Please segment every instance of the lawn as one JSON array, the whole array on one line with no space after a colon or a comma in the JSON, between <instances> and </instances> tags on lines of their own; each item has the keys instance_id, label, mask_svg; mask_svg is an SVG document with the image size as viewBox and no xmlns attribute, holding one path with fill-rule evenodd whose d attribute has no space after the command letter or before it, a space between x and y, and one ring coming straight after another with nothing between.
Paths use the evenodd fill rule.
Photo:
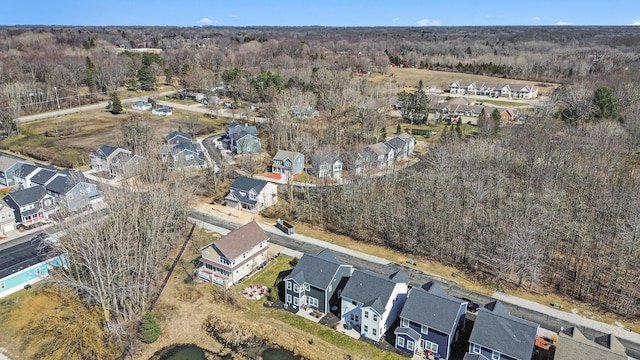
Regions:
<instances>
[{"instance_id":1,"label":"lawn","mask_svg":"<svg viewBox=\"0 0 640 360\"><path fill-rule=\"evenodd\" d=\"M14 153L44 161L48 161L61 167L80 167L88 165L90 152L96 150L101 144L119 145L122 138L120 127L123 122L135 114L152 123L158 135L163 136L182 127L191 126L192 122L186 118L198 117L198 127L214 132L222 131L229 120L223 119L213 119L204 115L195 115L190 112L175 110L173 115L169 117L158 117L146 112L131 111L127 114L114 115L103 110L75 113L63 116L30 122L21 125L21 134L1 141L0 147Z\"/></svg>"}]
</instances>

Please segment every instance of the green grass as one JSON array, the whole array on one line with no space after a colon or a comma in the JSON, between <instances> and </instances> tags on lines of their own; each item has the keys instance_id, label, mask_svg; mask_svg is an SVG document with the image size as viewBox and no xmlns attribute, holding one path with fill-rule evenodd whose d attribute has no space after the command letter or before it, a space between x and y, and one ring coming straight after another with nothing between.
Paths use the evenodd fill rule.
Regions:
<instances>
[{"instance_id":1,"label":"green grass","mask_svg":"<svg viewBox=\"0 0 640 360\"><path fill-rule=\"evenodd\" d=\"M505 101L489 99L487 100L481 99L483 100L479 100L484 104L482 105L493 105L499 107L508 107L506 108L512 107L526 105L522 103L524 102Z\"/></svg>"},{"instance_id":2,"label":"green grass","mask_svg":"<svg viewBox=\"0 0 640 360\"><path fill-rule=\"evenodd\" d=\"M309 183L312 181L312 176L305 172L302 172L302 173L295 175L293 180L296 182Z\"/></svg>"}]
</instances>

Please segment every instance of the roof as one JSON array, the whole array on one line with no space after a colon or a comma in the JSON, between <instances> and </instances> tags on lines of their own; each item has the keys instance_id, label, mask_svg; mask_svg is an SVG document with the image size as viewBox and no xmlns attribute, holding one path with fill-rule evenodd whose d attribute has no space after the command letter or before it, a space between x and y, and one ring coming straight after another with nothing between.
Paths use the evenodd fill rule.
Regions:
<instances>
[{"instance_id":1,"label":"roof","mask_svg":"<svg viewBox=\"0 0 640 360\"><path fill-rule=\"evenodd\" d=\"M388 302L397 283L406 282L407 277L402 271L392 274L388 277L377 273L366 270L355 270L342 292L342 296L363 303L363 307L371 307L380 314L384 313L384 307Z\"/></svg>"},{"instance_id":2,"label":"roof","mask_svg":"<svg viewBox=\"0 0 640 360\"><path fill-rule=\"evenodd\" d=\"M588 360L602 360L600 359L622 360L627 359L624 346L613 335L607 334L596 338L592 341L588 339L575 327L571 327L559 333L559 337L556 348L555 355L555 359L560 360L571 360L575 359ZM606 340L604 344L599 340Z\"/></svg>"},{"instance_id":3,"label":"roof","mask_svg":"<svg viewBox=\"0 0 640 360\"><path fill-rule=\"evenodd\" d=\"M50 180L58 174L57 171L50 170L46 169L41 169L30 178L32 182L37 184L44 185Z\"/></svg>"},{"instance_id":4,"label":"roof","mask_svg":"<svg viewBox=\"0 0 640 360\"><path fill-rule=\"evenodd\" d=\"M9 193L2 198L4 199L11 198L16 204L20 206L34 203L39 201L43 199L47 193L44 187L38 185L33 187L28 188Z\"/></svg>"},{"instance_id":5,"label":"roof","mask_svg":"<svg viewBox=\"0 0 640 360\"><path fill-rule=\"evenodd\" d=\"M228 259L234 259L255 246L264 241L268 241L270 239L255 220L233 231L200 249L202 250L210 246L213 246L218 249L220 253Z\"/></svg>"},{"instance_id":6,"label":"roof","mask_svg":"<svg viewBox=\"0 0 640 360\"><path fill-rule=\"evenodd\" d=\"M167 142L170 142L173 138L178 137L182 137L186 139L190 142L192 141L192 137L191 134L184 133L179 131L174 131L169 134L165 138Z\"/></svg>"},{"instance_id":7,"label":"roof","mask_svg":"<svg viewBox=\"0 0 640 360\"><path fill-rule=\"evenodd\" d=\"M102 155L105 158L109 157L113 152L119 149L127 149L125 148L120 146L116 147L108 145L102 145L97 151L98 155Z\"/></svg>"},{"instance_id":8,"label":"roof","mask_svg":"<svg viewBox=\"0 0 640 360\"><path fill-rule=\"evenodd\" d=\"M11 156L7 156L3 154L4 155L0 155L0 171L5 171L16 164L18 162L22 162L27 161L16 157Z\"/></svg>"},{"instance_id":9,"label":"roof","mask_svg":"<svg viewBox=\"0 0 640 360\"><path fill-rule=\"evenodd\" d=\"M384 144L392 148L397 151L400 150L406 146L407 144L405 141L398 137L394 137L386 141Z\"/></svg>"},{"instance_id":10,"label":"roof","mask_svg":"<svg viewBox=\"0 0 640 360\"><path fill-rule=\"evenodd\" d=\"M260 193L262 190L268 183L267 181L240 176L241 177L236 178L234 182L231 185L231 189L249 192L253 189L256 193Z\"/></svg>"},{"instance_id":11,"label":"roof","mask_svg":"<svg viewBox=\"0 0 640 360\"><path fill-rule=\"evenodd\" d=\"M60 194L65 194L79 183L79 181L71 177L59 174L59 176L57 176L47 184L45 186L46 189L52 192Z\"/></svg>"},{"instance_id":12,"label":"roof","mask_svg":"<svg viewBox=\"0 0 640 360\"><path fill-rule=\"evenodd\" d=\"M401 335L406 335L410 337L412 339L416 341L420 339L422 337L421 336L418 332L411 328L399 327L394 331L394 334Z\"/></svg>"},{"instance_id":13,"label":"roof","mask_svg":"<svg viewBox=\"0 0 640 360\"><path fill-rule=\"evenodd\" d=\"M169 152L174 156L185 150L193 152L199 154L201 151L199 145L200 144L188 142L180 142L175 144L169 145Z\"/></svg>"},{"instance_id":14,"label":"roof","mask_svg":"<svg viewBox=\"0 0 640 360\"><path fill-rule=\"evenodd\" d=\"M374 153L379 156L382 155L389 153L390 149L391 148L384 143L380 142L381 143L378 143L366 146L365 149Z\"/></svg>"},{"instance_id":15,"label":"roof","mask_svg":"<svg viewBox=\"0 0 640 360\"><path fill-rule=\"evenodd\" d=\"M40 243L39 241L26 241L26 242L9 247L0 251L0 280L15 273L42 262L42 258L39 251Z\"/></svg>"},{"instance_id":16,"label":"roof","mask_svg":"<svg viewBox=\"0 0 640 360\"><path fill-rule=\"evenodd\" d=\"M395 137L402 140L406 143L415 142L415 138L410 134L405 132L403 132L398 135Z\"/></svg>"},{"instance_id":17,"label":"roof","mask_svg":"<svg viewBox=\"0 0 640 360\"><path fill-rule=\"evenodd\" d=\"M17 176L21 177L25 177L33 172L38 169L40 169L41 168L37 166L32 164L23 163L16 171L14 175Z\"/></svg>"},{"instance_id":18,"label":"roof","mask_svg":"<svg viewBox=\"0 0 640 360\"><path fill-rule=\"evenodd\" d=\"M517 359L523 359L530 360L532 355L537 331L539 325L535 323L510 315L502 303L498 301L494 301L479 309L475 323L470 336L470 342L486 347Z\"/></svg>"},{"instance_id":19,"label":"roof","mask_svg":"<svg viewBox=\"0 0 640 360\"><path fill-rule=\"evenodd\" d=\"M282 161L288 159L292 161L293 162L297 157L302 156L302 154L298 152L289 151L285 150L278 150L276 154L273 158L273 160L280 160Z\"/></svg>"},{"instance_id":20,"label":"roof","mask_svg":"<svg viewBox=\"0 0 640 360\"><path fill-rule=\"evenodd\" d=\"M421 287L414 287L409 291L406 302L401 312L400 316L414 322L439 331L445 334L450 334L459 320L459 313L460 307L465 301L453 297L446 294L437 283L433 283L429 291Z\"/></svg>"},{"instance_id":21,"label":"roof","mask_svg":"<svg viewBox=\"0 0 640 360\"><path fill-rule=\"evenodd\" d=\"M335 275L341 266L347 266L351 267L351 265L346 265L338 261L333 253L330 249L325 249L316 255L310 254L305 254L302 256L293 270L284 280L291 279L301 285L305 283L320 289L327 289L333 280Z\"/></svg>"},{"instance_id":22,"label":"roof","mask_svg":"<svg viewBox=\"0 0 640 360\"><path fill-rule=\"evenodd\" d=\"M245 136L243 135L249 134L256 136L258 134L256 126L248 126L246 123L244 126L239 124L235 122L233 122L227 126L227 133L229 137L234 138L239 138L235 135L241 135L240 137ZM239 133L244 132L244 134Z\"/></svg>"},{"instance_id":23,"label":"roof","mask_svg":"<svg viewBox=\"0 0 640 360\"><path fill-rule=\"evenodd\" d=\"M466 353L464 356L463 360L488 360L487 358L480 354L476 354Z\"/></svg>"}]
</instances>

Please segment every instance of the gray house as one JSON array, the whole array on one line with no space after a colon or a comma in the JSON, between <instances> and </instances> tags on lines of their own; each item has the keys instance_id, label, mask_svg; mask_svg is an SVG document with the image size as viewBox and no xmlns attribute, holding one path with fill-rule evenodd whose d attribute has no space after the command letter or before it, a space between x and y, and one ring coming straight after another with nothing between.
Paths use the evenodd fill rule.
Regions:
<instances>
[{"instance_id":1,"label":"gray house","mask_svg":"<svg viewBox=\"0 0 640 360\"><path fill-rule=\"evenodd\" d=\"M610 334L605 334L591 340L587 338L575 327L570 327L560 332L558 342L556 347L554 360L571 360L575 359L586 360L598 360L602 359L613 360L625 360L629 358L626 355L624 345L614 336Z\"/></svg>"},{"instance_id":2,"label":"gray house","mask_svg":"<svg viewBox=\"0 0 640 360\"><path fill-rule=\"evenodd\" d=\"M285 175L290 176L297 174L303 171L305 163L305 159L304 155L298 152L289 151L283 150L279 150L273 158L272 168L272 172Z\"/></svg>"},{"instance_id":3,"label":"gray house","mask_svg":"<svg viewBox=\"0 0 640 360\"><path fill-rule=\"evenodd\" d=\"M284 279L285 289L285 305L294 309L299 309L305 307L309 307L326 314L333 308L337 309L339 305L341 292L354 269L351 265L343 264L336 259L334 254L328 248L315 255L311 254L304 254L299 261L291 273Z\"/></svg>"},{"instance_id":4,"label":"gray house","mask_svg":"<svg viewBox=\"0 0 640 360\"><path fill-rule=\"evenodd\" d=\"M44 186L48 193L54 197L70 211L75 211L84 209L91 205L99 203L103 201L103 193L99 191L96 185L85 181L84 177L80 174L67 175L59 173L50 181Z\"/></svg>"},{"instance_id":5,"label":"gray house","mask_svg":"<svg viewBox=\"0 0 640 360\"><path fill-rule=\"evenodd\" d=\"M476 320L469 339L469 353L474 354L480 354L488 359L501 360L529 360L532 358L536 336L539 325L535 323L511 315L502 303L498 301L494 301L479 309Z\"/></svg>"},{"instance_id":6,"label":"gray house","mask_svg":"<svg viewBox=\"0 0 640 360\"><path fill-rule=\"evenodd\" d=\"M201 148L199 144L190 142L178 142L167 145L163 145L161 148L161 153L162 159L166 162L170 169L179 170L185 169L191 167L198 167L202 168L206 167L206 162ZM178 138L174 138L175 141Z\"/></svg>"},{"instance_id":7,"label":"gray house","mask_svg":"<svg viewBox=\"0 0 640 360\"><path fill-rule=\"evenodd\" d=\"M225 142L227 143L227 147L233 152L237 154L253 153L261 151L261 142L257 135L258 135L256 126L250 126L246 124L244 126L234 122L227 126L226 137Z\"/></svg>"},{"instance_id":8,"label":"gray house","mask_svg":"<svg viewBox=\"0 0 640 360\"><path fill-rule=\"evenodd\" d=\"M225 198L226 206L252 212L259 212L277 203L277 185L273 183L257 179L240 176L233 182L229 193Z\"/></svg>"},{"instance_id":9,"label":"gray house","mask_svg":"<svg viewBox=\"0 0 640 360\"><path fill-rule=\"evenodd\" d=\"M5 236L7 232L14 230L16 226L14 212L13 210L4 200L0 199L0 230Z\"/></svg>"},{"instance_id":10,"label":"gray house","mask_svg":"<svg viewBox=\"0 0 640 360\"><path fill-rule=\"evenodd\" d=\"M3 199L13 210L16 224L26 225L30 225L49 220L49 216L55 212L56 208L55 199L47 193L46 189L40 185L20 190L5 195Z\"/></svg>"},{"instance_id":11,"label":"gray house","mask_svg":"<svg viewBox=\"0 0 640 360\"><path fill-rule=\"evenodd\" d=\"M319 179L329 178L332 179L337 180L342 178L343 168L343 162L340 158L340 156L334 153L317 153L312 158L312 167L310 171L312 175L316 176Z\"/></svg>"},{"instance_id":12,"label":"gray house","mask_svg":"<svg viewBox=\"0 0 640 360\"><path fill-rule=\"evenodd\" d=\"M190 143L192 142L192 136L189 134L178 131L173 131L165 137L166 143L169 144Z\"/></svg>"},{"instance_id":13,"label":"gray house","mask_svg":"<svg viewBox=\"0 0 640 360\"><path fill-rule=\"evenodd\" d=\"M116 163L121 164L128 158L132 157L133 155L131 151L122 146L118 146L116 147L108 145L103 145L97 150L90 153L90 164L92 169L96 171L103 171L111 173L113 175L123 175L118 173L122 171Z\"/></svg>"},{"instance_id":14,"label":"gray house","mask_svg":"<svg viewBox=\"0 0 640 360\"><path fill-rule=\"evenodd\" d=\"M32 163L32 162L9 155L10 154L0 153L0 186L14 186L14 175L16 170L23 164Z\"/></svg>"},{"instance_id":15,"label":"gray house","mask_svg":"<svg viewBox=\"0 0 640 360\"><path fill-rule=\"evenodd\" d=\"M420 287L415 287L410 290L400 316L400 325L395 331L396 339L395 344L396 348L413 354L434 355L441 359L447 360L450 356L452 343L457 339L459 332L464 325L467 302L448 295L436 282L430 282Z\"/></svg>"},{"instance_id":16,"label":"gray house","mask_svg":"<svg viewBox=\"0 0 640 360\"><path fill-rule=\"evenodd\" d=\"M402 161L407 159L408 153L408 144L399 137L394 137L384 142L384 144L393 149L394 153L394 161Z\"/></svg>"},{"instance_id":17,"label":"gray house","mask_svg":"<svg viewBox=\"0 0 640 360\"><path fill-rule=\"evenodd\" d=\"M381 142L371 145L365 146L364 151L366 152L371 163L371 166L380 169L384 169L393 165L395 156L393 148L392 148Z\"/></svg>"}]
</instances>

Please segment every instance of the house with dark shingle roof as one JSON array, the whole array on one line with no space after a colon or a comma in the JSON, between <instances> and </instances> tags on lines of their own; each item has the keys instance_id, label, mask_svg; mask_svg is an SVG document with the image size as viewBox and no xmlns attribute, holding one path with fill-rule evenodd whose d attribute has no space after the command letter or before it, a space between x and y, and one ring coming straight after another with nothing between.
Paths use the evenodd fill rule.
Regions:
<instances>
[{"instance_id":1,"label":"house with dark shingle roof","mask_svg":"<svg viewBox=\"0 0 640 360\"><path fill-rule=\"evenodd\" d=\"M306 306L326 314L333 308L339 306L339 295L353 271L352 265L343 264L336 259L334 254L329 249L325 249L317 254L304 254L300 259L294 269L288 276L284 278L285 288L285 306L290 307L297 310Z\"/></svg>"},{"instance_id":2,"label":"house with dark shingle roof","mask_svg":"<svg viewBox=\"0 0 640 360\"><path fill-rule=\"evenodd\" d=\"M261 142L259 138L256 126L250 126L247 124L243 125L233 122L227 126L226 137L225 141L229 149L236 154L241 154L259 152L261 151Z\"/></svg>"},{"instance_id":3,"label":"house with dark shingle roof","mask_svg":"<svg viewBox=\"0 0 640 360\"><path fill-rule=\"evenodd\" d=\"M384 169L393 165L395 156L394 150L390 147L384 143L380 142L375 144L369 145L364 148L364 150L367 154L371 162L372 167L375 167L379 169Z\"/></svg>"},{"instance_id":4,"label":"house with dark shingle roof","mask_svg":"<svg viewBox=\"0 0 640 360\"><path fill-rule=\"evenodd\" d=\"M273 183L261 180L240 176L233 182L229 193L225 198L226 206L252 212L259 212L277 203L277 185Z\"/></svg>"},{"instance_id":5,"label":"house with dark shingle roof","mask_svg":"<svg viewBox=\"0 0 640 360\"><path fill-rule=\"evenodd\" d=\"M488 359L480 354L476 354L466 353L464 356L463 360L488 360Z\"/></svg>"},{"instance_id":6,"label":"house with dark shingle roof","mask_svg":"<svg viewBox=\"0 0 640 360\"><path fill-rule=\"evenodd\" d=\"M414 287L408 293L406 302L400 314L400 325L394 332L396 336L395 347L400 350L416 354L434 355L441 359L449 359L453 341L457 338L459 331L463 330L467 302L448 295L436 282L430 282L420 287Z\"/></svg>"},{"instance_id":7,"label":"house with dark shingle roof","mask_svg":"<svg viewBox=\"0 0 640 360\"><path fill-rule=\"evenodd\" d=\"M627 358L624 345L614 336L610 334L606 334L596 338L592 341L587 338L575 327L570 327L560 332L556 347L554 360L571 360L575 359L586 360L599 360L603 359L612 360L626 360Z\"/></svg>"},{"instance_id":8,"label":"house with dark shingle roof","mask_svg":"<svg viewBox=\"0 0 640 360\"><path fill-rule=\"evenodd\" d=\"M103 203L103 193L99 190L95 184L88 182L84 176L80 173L67 174L59 173L44 185L48 193L54 197L61 205L65 206L68 210L73 212L84 209L92 205Z\"/></svg>"},{"instance_id":9,"label":"house with dark shingle roof","mask_svg":"<svg viewBox=\"0 0 640 360\"><path fill-rule=\"evenodd\" d=\"M342 178L343 168L343 162L338 154L330 152L318 152L313 155L311 163L312 167L309 171L311 174L319 179L329 178L334 180L338 180Z\"/></svg>"},{"instance_id":10,"label":"house with dark shingle roof","mask_svg":"<svg viewBox=\"0 0 640 360\"><path fill-rule=\"evenodd\" d=\"M350 323L364 337L377 342L382 338L398 316L405 302L408 288L408 279L405 273L400 271L387 276L366 270L355 270L346 285L341 295L341 319L346 323Z\"/></svg>"},{"instance_id":11,"label":"house with dark shingle roof","mask_svg":"<svg viewBox=\"0 0 640 360\"><path fill-rule=\"evenodd\" d=\"M304 170L305 162L305 156L301 153L292 151L282 150L278 150L276 154L273 158L272 169L271 171L274 173L283 174L287 176L298 174Z\"/></svg>"},{"instance_id":12,"label":"house with dark shingle roof","mask_svg":"<svg viewBox=\"0 0 640 360\"><path fill-rule=\"evenodd\" d=\"M47 193L46 189L40 185L31 187L6 194L3 199L13 210L16 224L26 225L30 225L48 220L50 215L56 211L56 206L55 199Z\"/></svg>"},{"instance_id":13,"label":"house with dark shingle roof","mask_svg":"<svg viewBox=\"0 0 640 360\"><path fill-rule=\"evenodd\" d=\"M32 164L32 162L4 153L0 153L0 186L14 186L14 174L16 170L20 168L23 164Z\"/></svg>"},{"instance_id":14,"label":"house with dark shingle roof","mask_svg":"<svg viewBox=\"0 0 640 360\"><path fill-rule=\"evenodd\" d=\"M267 254L269 238L256 221L252 221L200 249L202 254L200 268L198 272L201 279L223 286L229 287L241 281L244 277L248 275L265 264L268 258Z\"/></svg>"},{"instance_id":15,"label":"house with dark shingle roof","mask_svg":"<svg viewBox=\"0 0 640 360\"><path fill-rule=\"evenodd\" d=\"M195 167L202 168L206 168L206 163L202 149L198 143L186 142L175 143L162 145L160 152L162 158L170 169L179 170Z\"/></svg>"},{"instance_id":16,"label":"house with dark shingle roof","mask_svg":"<svg viewBox=\"0 0 640 360\"><path fill-rule=\"evenodd\" d=\"M165 140L167 144L172 144L187 143L191 143L192 141L192 136L189 134L178 131L173 131L165 137Z\"/></svg>"},{"instance_id":17,"label":"house with dark shingle roof","mask_svg":"<svg viewBox=\"0 0 640 360\"><path fill-rule=\"evenodd\" d=\"M108 145L103 145L97 150L90 153L90 165L93 170L98 171L104 171L117 176L124 176L122 167L133 155L131 151L122 146L118 146L116 147Z\"/></svg>"},{"instance_id":18,"label":"house with dark shingle roof","mask_svg":"<svg viewBox=\"0 0 640 360\"><path fill-rule=\"evenodd\" d=\"M539 325L533 322L522 319L512 315L500 301L494 301L479 309L474 326L471 333L469 341L469 353L476 354L481 354L488 359L503 360L529 360L532 358L536 336Z\"/></svg>"}]
</instances>

